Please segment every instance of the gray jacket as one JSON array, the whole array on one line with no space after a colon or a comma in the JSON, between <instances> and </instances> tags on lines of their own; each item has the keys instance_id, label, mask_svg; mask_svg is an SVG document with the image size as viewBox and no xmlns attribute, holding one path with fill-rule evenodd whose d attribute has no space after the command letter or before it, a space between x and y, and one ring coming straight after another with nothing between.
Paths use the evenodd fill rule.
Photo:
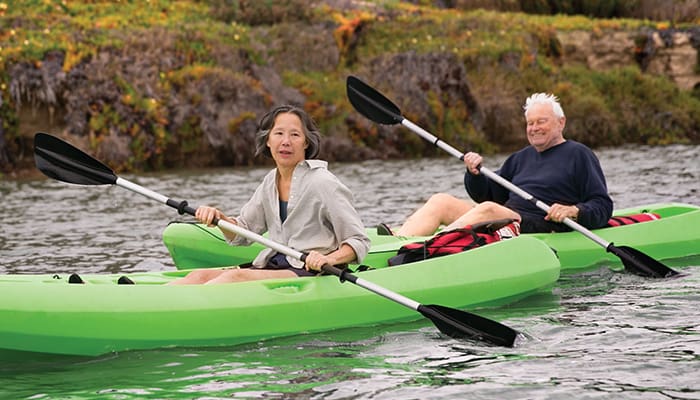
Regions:
<instances>
[{"instance_id":1,"label":"gray jacket","mask_svg":"<svg viewBox=\"0 0 700 400\"><path fill-rule=\"evenodd\" d=\"M276 168L269 172L264 178L249 201L242 207L240 215L236 219L241 227L259 234L267 232L269 239L285 245L301 252L317 251L323 254L327 254L336 250L344 243L352 247L359 263L367 255L370 245L370 241L366 234L364 226L353 204L352 193L340 180L327 169L327 162L320 160L304 160L297 165L294 171L287 208L287 217L284 223L281 222L279 210L279 196L276 183ZM274 250L267 248L259 253L253 262L253 267L264 267L269 259L275 254ZM240 235L229 243L235 245L248 245L252 243ZM288 262L294 267L303 268L303 263L287 256Z\"/></svg>"}]
</instances>

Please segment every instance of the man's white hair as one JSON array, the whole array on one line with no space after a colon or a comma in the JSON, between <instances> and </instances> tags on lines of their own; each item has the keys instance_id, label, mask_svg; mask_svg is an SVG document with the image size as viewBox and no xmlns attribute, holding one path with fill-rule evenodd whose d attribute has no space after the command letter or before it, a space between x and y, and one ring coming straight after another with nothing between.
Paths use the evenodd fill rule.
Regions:
<instances>
[{"instance_id":1,"label":"man's white hair","mask_svg":"<svg viewBox=\"0 0 700 400\"><path fill-rule=\"evenodd\" d=\"M527 116L527 113L531 106L537 104L550 104L554 113L556 117L560 118L565 117L564 112L559 102L559 100L556 96L552 94L542 93L535 93L526 99L525 105L523 106L525 115Z\"/></svg>"}]
</instances>

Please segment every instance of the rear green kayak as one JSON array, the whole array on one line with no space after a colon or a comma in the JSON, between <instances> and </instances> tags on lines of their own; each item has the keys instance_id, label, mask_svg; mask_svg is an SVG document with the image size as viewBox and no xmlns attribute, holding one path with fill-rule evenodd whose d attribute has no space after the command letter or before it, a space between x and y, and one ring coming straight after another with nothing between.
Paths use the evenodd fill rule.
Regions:
<instances>
[{"instance_id":1,"label":"rear green kayak","mask_svg":"<svg viewBox=\"0 0 700 400\"><path fill-rule=\"evenodd\" d=\"M419 313L360 287L331 276L283 279L212 285L167 286L163 285L188 271L130 273L133 285L117 285L118 275L83 275L84 284L69 284L66 275L1 275L0 281L0 359L28 352L91 356L120 351L178 346L227 346L270 338L352 327L421 319ZM370 270L356 273L361 278L424 304L435 304L464 309L499 306L515 301L538 291L549 290L559 277L560 263L549 247L535 238L519 237L462 253L395 267Z\"/></svg>"},{"instance_id":2,"label":"rear green kayak","mask_svg":"<svg viewBox=\"0 0 700 400\"><path fill-rule=\"evenodd\" d=\"M614 215L627 215L648 212L659 214L662 219L623 226L593 230L595 234L618 246L630 246L656 259L676 258L700 254L700 207L693 205L674 203L664 203L617 210ZM263 247L259 245L240 247L228 246L218 228L208 228L199 224L181 223L172 223L163 231L163 239L177 268L183 269L235 265L250 262ZM522 236L533 236L543 241L557 251L561 263L562 271L567 272L588 268L602 262L620 264L618 257L607 252L603 247L576 231L564 233L530 234ZM367 232L372 242L370 253L362 263L373 266L385 266L387 260L401 245L426 239L423 237L408 237L378 236L375 229L368 227Z\"/></svg>"},{"instance_id":3,"label":"rear green kayak","mask_svg":"<svg viewBox=\"0 0 700 400\"><path fill-rule=\"evenodd\" d=\"M617 216L644 213L657 213L661 219L628 225L595 230L594 233L617 246L628 246L638 250L657 260L680 258L700 254L700 207L694 205L675 203L649 205L618 210L613 214ZM577 232L549 234L534 234L530 235L540 239L556 250L559 256L563 271L573 271L586 268L601 263L613 263L620 264L619 258L583 235Z\"/></svg>"}]
</instances>

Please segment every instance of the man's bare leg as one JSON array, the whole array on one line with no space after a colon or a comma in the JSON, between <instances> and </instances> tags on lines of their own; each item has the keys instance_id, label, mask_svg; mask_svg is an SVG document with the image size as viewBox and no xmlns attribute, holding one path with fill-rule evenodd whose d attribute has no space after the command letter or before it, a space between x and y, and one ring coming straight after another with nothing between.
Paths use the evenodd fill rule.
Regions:
<instances>
[{"instance_id":1,"label":"man's bare leg","mask_svg":"<svg viewBox=\"0 0 700 400\"><path fill-rule=\"evenodd\" d=\"M449 224L472 209L473 205L469 202L445 193L439 193L434 195L422 206L409 217L402 226L397 233L398 236L425 236L433 234L440 226Z\"/></svg>"},{"instance_id":2,"label":"man's bare leg","mask_svg":"<svg viewBox=\"0 0 700 400\"><path fill-rule=\"evenodd\" d=\"M514 211L506 207L494 202L486 201L475 206L470 210L455 220L444 229L446 230L462 228L468 225L472 225L483 222L504 219L513 219L519 222L521 219L520 215Z\"/></svg>"}]
</instances>

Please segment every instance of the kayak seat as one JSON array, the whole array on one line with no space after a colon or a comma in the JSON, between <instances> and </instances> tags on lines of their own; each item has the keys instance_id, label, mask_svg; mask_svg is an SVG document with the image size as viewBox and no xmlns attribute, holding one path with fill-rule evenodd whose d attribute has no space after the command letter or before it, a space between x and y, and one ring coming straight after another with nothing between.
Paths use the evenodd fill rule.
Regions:
<instances>
[{"instance_id":1,"label":"kayak seat","mask_svg":"<svg viewBox=\"0 0 700 400\"><path fill-rule=\"evenodd\" d=\"M661 217L659 214L647 212L646 212L621 216L613 216L608 222L608 227L614 227L644 222L656 220L660 219Z\"/></svg>"}]
</instances>

